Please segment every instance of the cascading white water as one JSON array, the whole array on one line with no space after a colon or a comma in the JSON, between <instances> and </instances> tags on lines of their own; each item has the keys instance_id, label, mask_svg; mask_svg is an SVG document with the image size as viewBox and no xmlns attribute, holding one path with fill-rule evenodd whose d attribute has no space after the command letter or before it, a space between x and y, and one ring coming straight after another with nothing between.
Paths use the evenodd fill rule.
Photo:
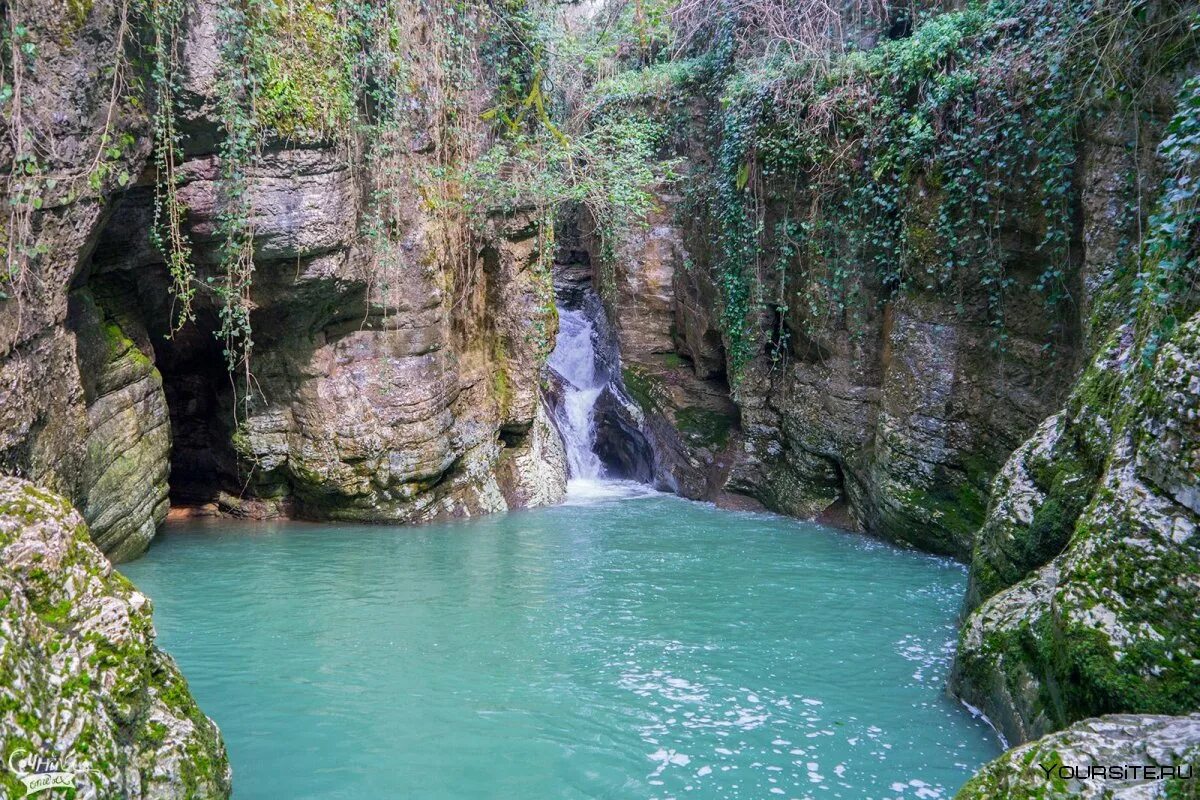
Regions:
<instances>
[{"instance_id":1,"label":"cascading white water","mask_svg":"<svg viewBox=\"0 0 1200 800\"><path fill-rule=\"evenodd\" d=\"M562 401L556 411L556 417L567 455L570 476L575 479L595 479L601 477L604 468L594 450L595 438L594 409L596 401L606 382L603 376L597 377L595 343L595 328L583 311L559 308L559 330L555 348L547 362L564 380Z\"/></svg>"}]
</instances>

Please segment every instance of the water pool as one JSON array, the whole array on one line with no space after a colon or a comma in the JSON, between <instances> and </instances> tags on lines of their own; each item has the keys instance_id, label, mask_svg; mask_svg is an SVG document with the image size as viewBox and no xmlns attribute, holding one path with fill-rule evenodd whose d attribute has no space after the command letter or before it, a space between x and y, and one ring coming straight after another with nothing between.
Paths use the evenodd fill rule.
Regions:
<instances>
[{"instance_id":1,"label":"water pool","mask_svg":"<svg viewBox=\"0 0 1200 800\"><path fill-rule=\"evenodd\" d=\"M299 523L253 524L222 521L171 524L145 557L120 569L154 600L160 642L180 664L200 705L222 727L234 769L234 796L240 800L287 798L824 798L947 797L1001 748L988 727L943 693L966 572L958 564L782 517L730 512L668 496L580 496L558 507L421 527L389 528Z\"/></svg>"}]
</instances>

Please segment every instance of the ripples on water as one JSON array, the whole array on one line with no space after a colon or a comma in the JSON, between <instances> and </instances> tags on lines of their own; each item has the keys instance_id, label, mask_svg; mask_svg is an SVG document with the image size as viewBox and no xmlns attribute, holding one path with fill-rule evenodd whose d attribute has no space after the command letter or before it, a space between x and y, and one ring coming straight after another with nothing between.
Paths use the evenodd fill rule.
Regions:
<instances>
[{"instance_id":1,"label":"ripples on water","mask_svg":"<svg viewBox=\"0 0 1200 800\"><path fill-rule=\"evenodd\" d=\"M177 658L202 706L221 725L233 760L236 798L837 798L949 798L979 764L1000 752L988 728L943 694L965 575L956 564L784 518L721 511L626 484L575 484L564 506L414 528L213 522L173 525L143 559L122 568L155 601L160 642Z\"/></svg>"}]
</instances>

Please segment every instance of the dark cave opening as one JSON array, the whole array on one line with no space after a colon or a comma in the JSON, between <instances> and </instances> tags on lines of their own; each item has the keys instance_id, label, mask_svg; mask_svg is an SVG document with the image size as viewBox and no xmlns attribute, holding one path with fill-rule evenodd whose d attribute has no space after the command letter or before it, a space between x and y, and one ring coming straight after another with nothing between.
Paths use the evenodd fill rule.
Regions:
<instances>
[{"instance_id":1,"label":"dark cave opening","mask_svg":"<svg viewBox=\"0 0 1200 800\"><path fill-rule=\"evenodd\" d=\"M221 343L212 333L220 327L216 309L199 294L193 306L194 319L181 326L176 323L179 312L167 266L151 242L150 230L154 222L154 196L152 187L138 185L129 190L116 203L100 231L90 261L77 290L91 293L106 320L117 320L121 327L152 347L152 360L160 375L171 426L169 493L171 506L196 506L210 503L235 483L236 461L230 442L233 429L233 390Z\"/></svg>"}]
</instances>

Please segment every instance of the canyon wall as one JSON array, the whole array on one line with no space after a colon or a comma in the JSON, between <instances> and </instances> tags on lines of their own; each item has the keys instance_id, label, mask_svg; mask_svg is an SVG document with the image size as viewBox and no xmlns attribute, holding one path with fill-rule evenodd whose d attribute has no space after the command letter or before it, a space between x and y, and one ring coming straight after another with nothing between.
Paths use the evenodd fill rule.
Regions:
<instances>
[{"instance_id":1,"label":"canyon wall","mask_svg":"<svg viewBox=\"0 0 1200 800\"><path fill-rule=\"evenodd\" d=\"M595 269L621 344L626 387L647 412L647 432L657 442L659 483L690 497L738 505L759 503L773 510L869 531L894 541L968 561L987 510L991 482L1009 455L1065 400L1096 342L1092 310L1138 233L1138 215L1129 211L1140 191L1153 195L1158 181L1153 154L1172 109L1169 85L1143 109L1152 133L1133 148L1133 127L1114 112L1099 127L1081 129L1072 191L1077 212L1063 281L1072 291L1071 303L1050 308L1036 289L1047 260L1035 246L1042 232L1022 219L996 234L1007 271L1003 350L997 350L985 277L972 262L941 273L932 253L911 248L900 268L919 277L899 293L880 284L866 264L849 257L844 281L863 299L855 311L831 295L824 269L797 254L788 257L788 271L770 291L792 299L785 312L765 309L752 314L755 348L732 389L715 261L720 260L719 223L684 202L682 194L701 192L714 167L713 110L698 88L677 90L669 104L637 97L618 101L653 116L684 103L688 109L665 153L682 160L683 188L659 196L659 208L642 234L620 242L610 266ZM954 200L923 184L903 201L902 238L919 241ZM814 202L785 176L764 179L763 228L768 229ZM1007 189L1016 204L1031 190L1026 179L1014 175ZM594 240L589 249L594 264L603 258ZM839 245L849 254L858 250L853 241Z\"/></svg>"},{"instance_id":2,"label":"canyon wall","mask_svg":"<svg viewBox=\"0 0 1200 800\"><path fill-rule=\"evenodd\" d=\"M154 129L164 119L152 81L154 28L140 7L100 1L65 19L52 4L27 2L12 7L31 46L17 69L21 128L2 158L28 172L9 179L9 193L24 201L5 229L10 272L0 303L0 466L71 498L88 520L94 540L115 560L140 554L173 503L208 513L400 522L488 512L560 498L566 469L540 397L539 373L553 341L555 318L538 226L527 213L497 213L475 228L435 207L427 177L454 157L444 151L438 98L414 89L404 125L388 132L389 162L370 161L352 135L335 140L303 130L271 130L238 177L240 197L231 196L221 148L229 125L222 71L230 28L221 3L188 4L169 49L174 55L172 119L179 160L172 170L196 273L188 278L192 320L182 319L170 258L151 243L162 226L163 163L150 158ZM219 338L229 310L226 229L236 201L255 261L253 281L241 298L249 331ZM436 21L414 14L409 53L413 84L439 86L441 63L421 49ZM489 98L482 67L461 90L466 114L480 114ZM236 358L252 337L247 363Z\"/></svg>"}]
</instances>

